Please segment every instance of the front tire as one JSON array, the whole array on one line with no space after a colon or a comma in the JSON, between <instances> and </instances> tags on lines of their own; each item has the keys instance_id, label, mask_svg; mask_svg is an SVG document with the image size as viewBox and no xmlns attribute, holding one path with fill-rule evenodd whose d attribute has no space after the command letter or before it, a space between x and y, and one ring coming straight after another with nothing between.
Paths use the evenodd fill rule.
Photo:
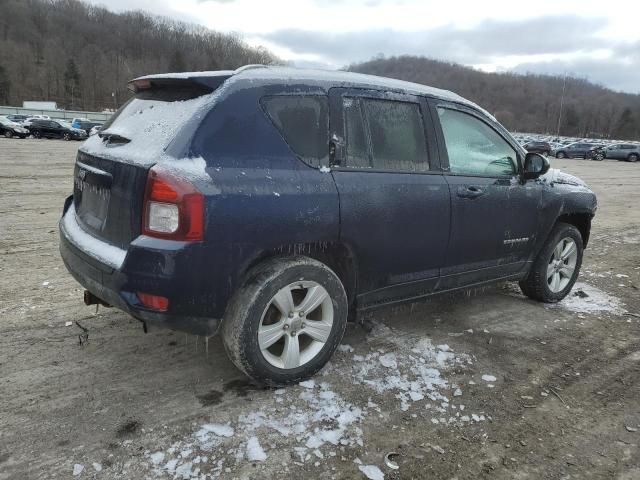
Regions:
<instances>
[{"instance_id":1,"label":"front tire","mask_svg":"<svg viewBox=\"0 0 640 480\"><path fill-rule=\"evenodd\" d=\"M71 135L68 133L66 133L63 135L63 139L66 141L70 141L71 139Z\"/></svg>"},{"instance_id":2,"label":"front tire","mask_svg":"<svg viewBox=\"0 0 640 480\"><path fill-rule=\"evenodd\" d=\"M4 133L5 138L12 138L13 136L13 132L12 132L8 130L7 129Z\"/></svg>"},{"instance_id":3,"label":"front tire","mask_svg":"<svg viewBox=\"0 0 640 480\"><path fill-rule=\"evenodd\" d=\"M563 299L571 290L579 274L583 255L583 241L580 232L572 225L564 223L557 223L535 261L527 278L519 283L522 292L530 298L546 303L554 303Z\"/></svg>"},{"instance_id":4,"label":"front tire","mask_svg":"<svg viewBox=\"0 0 640 480\"><path fill-rule=\"evenodd\" d=\"M640 158L638 154L630 154L628 157L628 161L631 162L637 162L639 159Z\"/></svg>"},{"instance_id":5,"label":"front tire","mask_svg":"<svg viewBox=\"0 0 640 480\"><path fill-rule=\"evenodd\" d=\"M32 132L33 137L37 139L40 139L42 136L41 132L38 130L36 130Z\"/></svg>"},{"instance_id":6,"label":"front tire","mask_svg":"<svg viewBox=\"0 0 640 480\"><path fill-rule=\"evenodd\" d=\"M347 297L341 281L333 271L320 262L307 257L296 256L292 257L277 257L266 261L251 271L229 303L222 325L221 332L226 351L234 364L248 376L260 383L275 386L297 383L314 375L327 363L340 342L346 328L348 309Z\"/></svg>"},{"instance_id":7,"label":"front tire","mask_svg":"<svg viewBox=\"0 0 640 480\"><path fill-rule=\"evenodd\" d=\"M567 156L565 152L564 152L561 151L556 153L556 158L561 159L567 158Z\"/></svg>"}]
</instances>

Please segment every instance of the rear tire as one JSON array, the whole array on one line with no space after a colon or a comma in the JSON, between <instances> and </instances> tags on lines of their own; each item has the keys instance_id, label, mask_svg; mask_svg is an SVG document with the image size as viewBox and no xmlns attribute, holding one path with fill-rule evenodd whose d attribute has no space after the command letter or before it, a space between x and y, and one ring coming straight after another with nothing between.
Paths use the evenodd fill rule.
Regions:
<instances>
[{"instance_id":1,"label":"rear tire","mask_svg":"<svg viewBox=\"0 0 640 480\"><path fill-rule=\"evenodd\" d=\"M628 161L631 162L637 162L639 159L640 158L638 154L630 154L628 157Z\"/></svg>"},{"instance_id":2,"label":"rear tire","mask_svg":"<svg viewBox=\"0 0 640 480\"><path fill-rule=\"evenodd\" d=\"M71 135L68 133L66 133L63 135L63 139L66 141L70 141L71 139Z\"/></svg>"},{"instance_id":3,"label":"rear tire","mask_svg":"<svg viewBox=\"0 0 640 480\"><path fill-rule=\"evenodd\" d=\"M519 282L519 286L524 294L530 298L545 303L554 303L563 299L571 290L579 274L583 255L583 241L580 232L572 225L560 222L555 225L544 246L536 258L527 278Z\"/></svg>"},{"instance_id":4,"label":"rear tire","mask_svg":"<svg viewBox=\"0 0 640 480\"><path fill-rule=\"evenodd\" d=\"M556 153L556 158L561 159L567 158L567 156L565 152L564 152L561 151Z\"/></svg>"},{"instance_id":5,"label":"rear tire","mask_svg":"<svg viewBox=\"0 0 640 480\"><path fill-rule=\"evenodd\" d=\"M37 139L40 139L42 136L40 131L36 130L32 132L33 137Z\"/></svg>"},{"instance_id":6,"label":"rear tire","mask_svg":"<svg viewBox=\"0 0 640 480\"><path fill-rule=\"evenodd\" d=\"M308 257L295 256L291 257L277 257L266 261L250 271L228 305L222 325L221 332L226 351L234 364L249 377L260 383L275 386L297 383L314 375L326 364L341 341L346 327L348 311L347 297L343 286L337 275L324 264Z\"/></svg>"},{"instance_id":7,"label":"rear tire","mask_svg":"<svg viewBox=\"0 0 640 480\"><path fill-rule=\"evenodd\" d=\"M13 136L13 132L12 132L8 130L7 129L4 133L4 136L7 138L12 138Z\"/></svg>"}]
</instances>

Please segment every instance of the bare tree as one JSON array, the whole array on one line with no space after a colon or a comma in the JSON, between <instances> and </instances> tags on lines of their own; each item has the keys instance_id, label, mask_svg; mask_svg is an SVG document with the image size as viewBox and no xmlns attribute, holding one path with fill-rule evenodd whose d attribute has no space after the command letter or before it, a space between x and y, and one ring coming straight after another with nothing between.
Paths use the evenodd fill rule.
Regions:
<instances>
[{"instance_id":1,"label":"bare tree","mask_svg":"<svg viewBox=\"0 0 640 480\"><path fill-rule=\"evenodd\" d=\"M47 99L73 108L98 110L120 106L129 96L125 83L130 79L145 74L165 72L172 69L183 70L201 70L232 69L247 63L274 63L279 61L264 49L251 48L235 35L221 34L202 27L152 15L145 12L128 12L119 14L76 0L0 0L0 64L5 68L0 81L0 101L5 104L20 105L24 100Z\"/></svg>"},{"instance_id":2,"label":"bare tree","mask_svg":"<svg viewBox=\"0 0 640 480\"><path fill-rule=\"evenodd\" d=\"M348 70L391 77L451 90L478 103L492 112L508 129L524 132L555 133L560 113L560 102L564 80L562 76L522 75L510 73L486 73L459 65L415 56L378 57L366 62L349 66ZM612 137L620 139L640 139L640 95L635 95L615 92L580 78L567 78L563 111L560 124L560 131L563 135Z\"/></svg>"}]
</instances>

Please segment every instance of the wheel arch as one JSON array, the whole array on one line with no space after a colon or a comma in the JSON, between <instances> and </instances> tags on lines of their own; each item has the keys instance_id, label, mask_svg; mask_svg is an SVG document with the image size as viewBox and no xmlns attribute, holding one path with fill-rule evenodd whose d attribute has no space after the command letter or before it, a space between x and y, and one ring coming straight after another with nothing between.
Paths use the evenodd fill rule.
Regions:
<instances>
[{"instance_id":1,"label":"wheel arch","mask_svg":"<svg viewBox=\"0 0 640 480\"><path fill-rule=\"evenodd\" d=\"M357 291L358 263L353 249L346 244L339 242L317 242L313 243L307 243L285 244L269 250L264 250L247 262L240 274L240 279L244 278L254 267L267 260L278 257L284 257L292 255L299 255L312 258L328 266L338 276L344 287L350 306L355 300Z\"/></svg>"},{"instance_id":2,"label":"wheel arch","mask_svg":"<svg viewBox=\"0 0 640 480\"><path fill-rule=\"evenodd\" d=\"M584 249L586 248L589 240L591 227L592 214L583 212L581 213L563 213L557 218L556 223L566 223L572 225L578 229L582 237Z\"/></svg>"}]
</instances>

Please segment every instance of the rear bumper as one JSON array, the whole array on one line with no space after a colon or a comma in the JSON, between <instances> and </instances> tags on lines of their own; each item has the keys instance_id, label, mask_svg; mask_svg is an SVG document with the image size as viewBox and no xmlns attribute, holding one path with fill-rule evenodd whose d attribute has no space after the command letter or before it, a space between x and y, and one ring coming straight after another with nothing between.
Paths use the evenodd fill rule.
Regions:
<instances>
[{"instance_id":1,"label":"rear bumper","mask_svg":"<svg viewBox=\"0 0 640 480\"><path fill-rule=\"evenodd\" d=\"M59 224L60 242L60 254L67 269L81 285L103 301L148 324L200 335L214 335L220 322L217 318L210 318L212 298L193 287L193 278L184 275L185 270L176 268L176 262L190 258L198 265L199 249L183 242L160 241L146 237L140 237L132 242L128 250L122 250L101 241L83 231L77 222L71 196L66 200L63 215ZM136 295L138 291L169 297L169 309L165 312L150 310L140 303Z\"/></svg>"}]
</instances>

